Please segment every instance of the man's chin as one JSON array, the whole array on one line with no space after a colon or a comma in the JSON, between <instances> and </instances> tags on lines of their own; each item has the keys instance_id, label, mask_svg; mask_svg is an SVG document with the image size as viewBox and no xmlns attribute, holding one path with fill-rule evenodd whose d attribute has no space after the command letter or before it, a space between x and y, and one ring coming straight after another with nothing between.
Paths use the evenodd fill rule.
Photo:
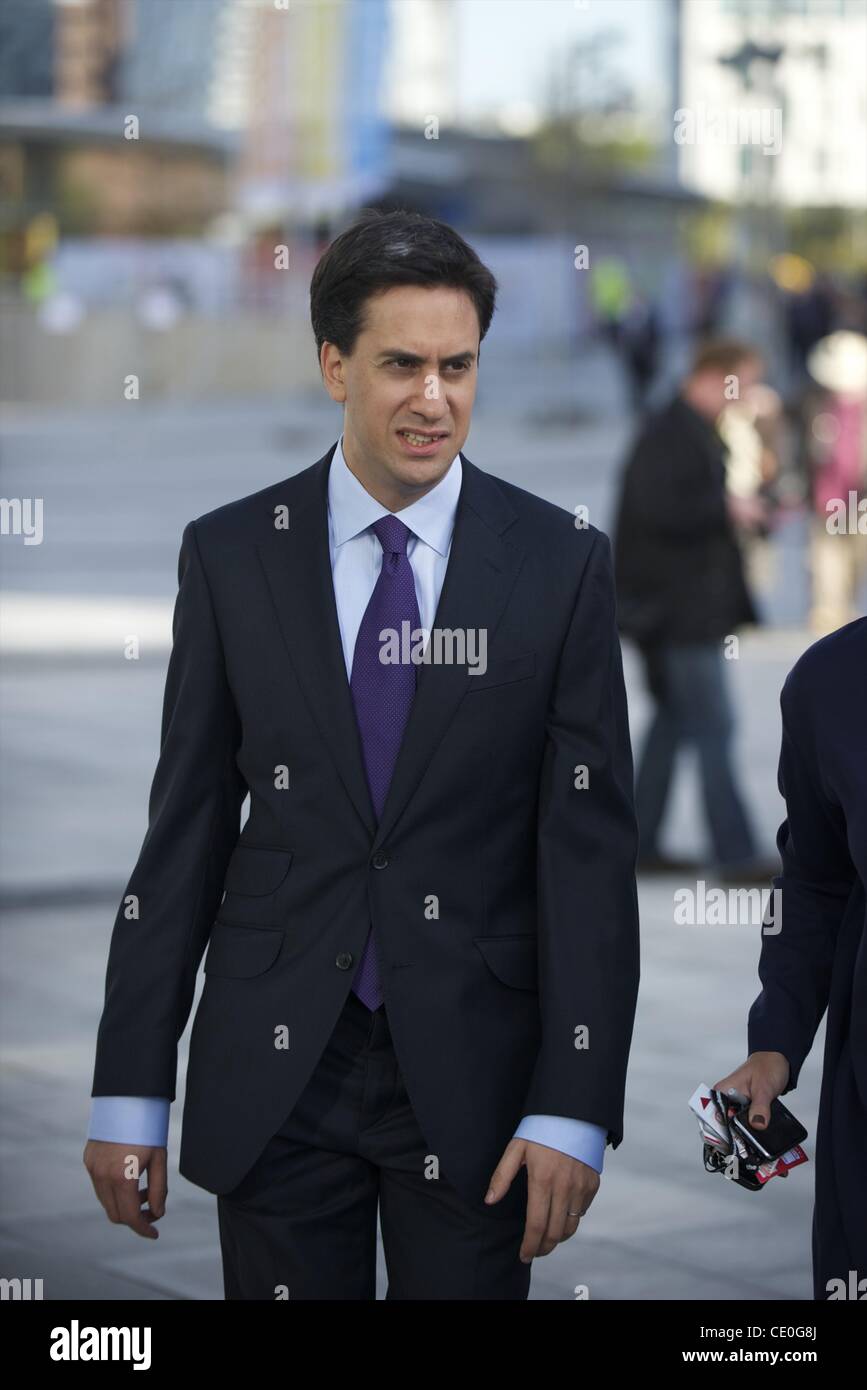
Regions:
<instances>
[{"instance_id":1,"label":"man's chin","mask_svg":"<svg viewBox=\"0 0 867 1390\"><path fill-rule=\"evenodd\" d=\"M390 470L396 482L408 486L429 486L439 481L447 472L454 455L450 453L446 459L437 457L412 459L403 455L393 456L390 462Z\"/></svg>"}]
</instances>

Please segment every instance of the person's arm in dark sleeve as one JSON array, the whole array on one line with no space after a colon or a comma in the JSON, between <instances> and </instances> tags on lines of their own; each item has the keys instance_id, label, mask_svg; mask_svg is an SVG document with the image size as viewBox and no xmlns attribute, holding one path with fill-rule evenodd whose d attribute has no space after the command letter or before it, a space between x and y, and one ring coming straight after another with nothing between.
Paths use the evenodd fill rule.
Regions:
<instances>
[{"instance_id":1,"label":"person's arm in dark sleeve","mask_svg":"<svg viewBox=\"0 0 867 1390\"><path fill-rule=\"evenodd\" d=\"M779 789L786 802L787 816L778 830L777 845L782 861L782 874L773 880L772 911L766 914L759 965L762 990L750 1010L748 1025L748 1051L779 1051L789 1060L790 1076L783 1094L794 1088L828 1003L837 933L855 883L856 871L848 850L844 813L824 789L812 729L822 712L808 713L793 671L781 690L782 736L778 775Z\"/></svg>"},{"instance_id":2,"label":"person's arm in dark sleeve","mask_svg":"<svg viewBox=\"0 0 867 1390\"><path fill-rule=\"evenodd\" d=\"M227 676L222 644L193 521L184 529L178 562L178 590L173 619L173 641L164 694L160 753L150 792L147 832L115 919L108 956L104 1006L98 1030L92 1096L175 1098L177 1046L191 1010L196 974L222 894L227 863L240 834L240 810L247 788L235 760L241 737L240 723Z\"/></svg>"},{"instance_id":3,"label":"person's arm in dark sleeve","mask_svg":"<svg viewBox=\"0 0 867 1390\"><path fill-rule=\"evenodd\" d=\"M580 582L570 626L564 642L547 716L547 738L540 781L537 842L539 988L542 1043L522 1114L549 1114L581 1120L603 1127L614 1148L622 1139L625 1084L639 978L639 923L636 885L637 829L633 796L633 770L621 652L617 633L610 543L603 532L597 532Z\"/></svg>"}]
</instances>

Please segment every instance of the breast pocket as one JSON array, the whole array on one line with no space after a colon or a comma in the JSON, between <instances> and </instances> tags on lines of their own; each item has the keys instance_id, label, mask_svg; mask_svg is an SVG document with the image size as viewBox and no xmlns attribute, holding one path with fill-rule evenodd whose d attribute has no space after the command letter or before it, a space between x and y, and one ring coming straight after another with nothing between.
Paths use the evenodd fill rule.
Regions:
<instances>
[{"instance_id":1,"label":"breast pocket","mask_svg":"<svg viewBox=\"0 0 867 1390\"><path fill-rule=\"evenodd\" d=\"M467 680L467 691L471 693L527 679L535 675L535 652L529 652L511 656L499 657L488 663L486 670L477 674L469 674Z\"/></svg>"}]
</instances>

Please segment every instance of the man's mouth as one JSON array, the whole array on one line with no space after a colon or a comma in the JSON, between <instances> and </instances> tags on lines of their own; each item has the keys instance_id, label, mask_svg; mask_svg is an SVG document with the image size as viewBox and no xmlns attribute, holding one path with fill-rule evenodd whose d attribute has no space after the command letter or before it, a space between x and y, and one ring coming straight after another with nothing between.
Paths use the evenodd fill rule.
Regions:
<instances>
[{"instance_id":1,"label":"man's mouth","mask_svg":"<svg viewBox=\"0 0 867 1390\"><path fill-rule=\"evenodd\" d=\"M433 443L447 436L445 432L421 432L409 430L399 430L398 433L409 441L413 445L421 446Z\"/></svg>"}]
</instances>

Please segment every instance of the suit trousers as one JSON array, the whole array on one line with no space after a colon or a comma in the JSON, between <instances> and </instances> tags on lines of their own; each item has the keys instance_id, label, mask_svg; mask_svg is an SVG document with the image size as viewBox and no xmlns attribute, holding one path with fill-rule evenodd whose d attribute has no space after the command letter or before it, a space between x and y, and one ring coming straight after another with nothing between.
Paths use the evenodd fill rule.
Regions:
<instances>
[{"instance_id":1,"label":"suit trousers","mask_svg":"<svg viewBox=\"0 0 867 1390\"><path fill-rule=\"evenodd\" d=\"M387 1300L526 1300L532 1267L518 1258L526 1217L526 1169L521 1167L507 1195L493 1207L470 1203L450 1186L418 1127L397 1061L384 1004L372 1013L351 990L328 1044L290 1115L234 1190L217 1197L225 1299L370 1300L376 1297L377 1205L388 1277Z\"/></svg>"}]
</instances>

